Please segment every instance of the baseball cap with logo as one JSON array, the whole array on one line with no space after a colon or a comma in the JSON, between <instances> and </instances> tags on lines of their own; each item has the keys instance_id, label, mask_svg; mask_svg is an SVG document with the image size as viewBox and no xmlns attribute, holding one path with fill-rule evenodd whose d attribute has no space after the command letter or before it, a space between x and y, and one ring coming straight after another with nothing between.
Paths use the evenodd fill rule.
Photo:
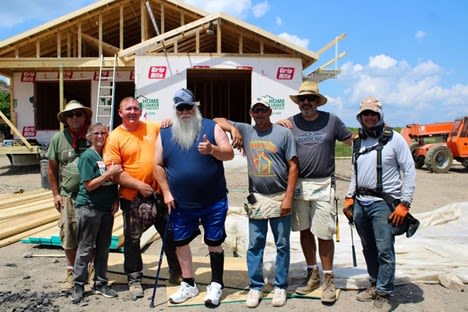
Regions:
<instances>
[{"instance_id":1,"label":"baseball cap with logo","mask_svg":"<svg viewBox=\"0 0 468 312\"><path fill-rule=\"evenodd\" d=\"M182 104L194 105L198 104L195 102L193 93L190 90L183 88L176 92L173 98L174 104L175 108L176 107Z\"/></svg>"},{"instance_id":2,"label":"baseball cap with logo","mask_svg":"<svg viewBox=\"0 0 468 312\"><path fill-rule=\"evenodd\" d=\"M251 107L252 109L255 105L260 104L268 108L270 108L270 106L268 98L266 96L263 96L255 98L252 101Z\"/></svg>"}]
</instances>

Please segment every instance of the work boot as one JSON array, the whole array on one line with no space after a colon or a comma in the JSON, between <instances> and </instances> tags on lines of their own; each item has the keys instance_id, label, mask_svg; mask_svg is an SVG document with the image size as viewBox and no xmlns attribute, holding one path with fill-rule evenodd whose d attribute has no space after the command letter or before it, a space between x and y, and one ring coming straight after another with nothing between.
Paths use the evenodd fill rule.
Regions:
<instances>
[{"instance_id":1,"label":"work boot","mask_svg":"<svg viewBox=\"0 0 468 312\"><path fill-rule=\"evenodd\" d=\"M332 273L328 273L324 274L324 283L322 291L321 302L324 304L333 304L336 300L336 291L334 283L334 277Z\"/></svg>"},{"instance_id":2,"label":"work boot","mask_svg":"<svg viewBox=\"0 0 468 312\"><path fill-rule=\"evenodd\" d=\"M306 285L302 287L297 288L296 291L297 294L305 295L319 288L320 286L320 279L319 270L317 267L312 270L309 278Z\"/></svg>"},{"instance_id":3,"label":"work boot","mask_svg":"<svg viewBox=\"0 0 468 312\"><path fill-rule=\"evenodd\" d=\"M370 281L371 283L370 287L358 293L356 297L357 300L363 302L368 302L374 300L376 297L376 285L375 281Z\"/></svg>"},{"instance_id":4,"label":"work boot","mask_svg":"<svg viewBox=\"0 0 468 312\"><path fill-rule=\"evenodd\" d=\"M132 282L129 286L130 297L132 301L136 301L138 299L136 298L140 298L144 297L144 291L142 286L140 282L138 281L134 282Z\"/></svg>"},{"instance_id":5,"label":"work boot","mask_svg":"<svg viewBox=\"0 0 468 312\"><path fill-rule=\"evenodd\" d=\"M376 294L376 296L373 305L373 311L386 312L387 312L391 311L392 307L390 303L389 304L388 296L384 295Z\"/></svg>"},{"instance_id":6,"label":"work boot","mask_svg":"<svg viewBox=\"0 0 468 312\"><path fill-rule=\"evenodd\" d=\"M82 301L84 297L84 286L76 284L77 285L74 285L72 294L71 294L70 298L73 304L76 304Z\"/></svg>"},{"instance_id":7,"label":"work boot","mask_svg":"<svg viewBox=\"0 0 468 312\"><path fill-rule=\"evenodd\" d=\"M71 271L67 271L67 275L65 281L63 281L61 287L61 291L68 294L71 293L74 288L74 284L73 279L74 281L73 272Z\"/></svg>"}]
</instances>

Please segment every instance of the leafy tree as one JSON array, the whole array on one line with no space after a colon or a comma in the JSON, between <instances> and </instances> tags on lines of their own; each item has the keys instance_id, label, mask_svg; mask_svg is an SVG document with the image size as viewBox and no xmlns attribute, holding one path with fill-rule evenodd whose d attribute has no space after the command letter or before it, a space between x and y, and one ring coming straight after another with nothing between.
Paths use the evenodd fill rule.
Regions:
<instances>
[{"instance_id":1,"label":"leafy tree","mask_svg":"<svg viewBox=\"0 0 468 312\"><path fill-rule=\"evenodd\" d=\"M10 118L10 100L9 87L4 80L0 80L0 109L4 115L8 118ZM8 136L10 132L8 125L2 123L1 125L0 123L0 133L4 135L4 136Z\"/></svg>"}]
</instances>

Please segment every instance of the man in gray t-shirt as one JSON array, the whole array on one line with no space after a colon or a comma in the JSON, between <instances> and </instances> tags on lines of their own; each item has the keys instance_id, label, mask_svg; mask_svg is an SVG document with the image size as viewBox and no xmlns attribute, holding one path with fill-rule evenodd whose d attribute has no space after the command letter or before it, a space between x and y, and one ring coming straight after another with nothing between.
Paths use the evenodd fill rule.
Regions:
<instances>
[{"instance_id":1,"label":"man in gray t-shirt","mask_svg":"<svg viewBox=\"0 0 468 312\"><path fill-rule=\"evenodd\" d=\"M262 97L254 100L251 105L250 114L255 121L255 125L229 121L223 118L214 119L223 130L230 131L234 138L233 145L244 150L248 162L249 190L248 202L245 206L249 219L249 244L247 254L247 262L250 290L245 304L250 308L256 307L260 301L264 285L263 272L263 255L269 223L272 230L277 250L276 265L275 289L272 301L273 306L283 306L286 302L290 256L291 213L294 195L294 190L299 172L297 162L296 147L292 133L289 129L271 123L270 118L272 111L267 98Z\"/></svg>"},{"instance_id":2,"label":"man in gray t-shirt","mask_svg":"<svg viewBox=\"0 0 468 312\"><path fill-rule=\"evenodd\" d=\"M289 96L298 106L301 112L278 123L291 129L295 138L300 171L299 178L296 189L292 215L292 231L300 231L301 244L307 265L308 277L306 285L295 290L299 294L307 294L320 287L321 282L316 257L317 251L315 237L318 239L319 251L324 277L321 301L325 304L333 304L336 300L336 290L334 284L333 269L334 247L333 236L336 232L335 223L335 209L333 208L334 192L335 154L335 144L337 140L352 145L352 134L338 117L333 114L317 110L318 107L325 104L327 100L319 91L318 84L313 81L306 81L301 84L298 94Z\"/></svg>"}]
</instances>

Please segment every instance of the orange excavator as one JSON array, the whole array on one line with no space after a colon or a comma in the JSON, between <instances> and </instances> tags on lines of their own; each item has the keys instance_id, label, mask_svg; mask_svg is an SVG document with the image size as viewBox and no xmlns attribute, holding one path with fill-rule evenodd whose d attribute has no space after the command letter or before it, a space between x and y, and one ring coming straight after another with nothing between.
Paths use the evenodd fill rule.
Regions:
<instances>
[{"instance_id":1,"label":"orange excavator","mask_svg":"<svg viewBox=\"0 0 468 312\"><path fill-rule=\"evenodd\" d=\"M468 116L453 121L428 124L409 124L406 128L402 128L400 134L403 136L410 146L416 168L421 168L424 166L432 172L441 173L447 172L451 167L454 159L460 162L466 168L468 168Z\"/></svg>"}]
</instances>

